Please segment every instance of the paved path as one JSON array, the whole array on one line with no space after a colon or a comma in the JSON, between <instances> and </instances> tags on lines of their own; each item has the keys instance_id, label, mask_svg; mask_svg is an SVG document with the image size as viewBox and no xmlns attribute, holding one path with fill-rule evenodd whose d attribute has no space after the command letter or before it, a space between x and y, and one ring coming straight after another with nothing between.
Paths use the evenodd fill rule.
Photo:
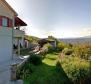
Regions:
<instances>
[{"instance_id":1,"label":"paved path","mask_svg":"<svg viewBox=\"0 0 91 84\"><path fill-rule=\"evenodd\" d=\"M21 58L15 56L13 60L9 60L5 62L1 62L0 65L0 84L23 84L23 81L22 80L12 81L10 79L11 74L10 65L13 63L19 63L23 61L23 59L19 59Z\"/></svg>"}]
</instances>

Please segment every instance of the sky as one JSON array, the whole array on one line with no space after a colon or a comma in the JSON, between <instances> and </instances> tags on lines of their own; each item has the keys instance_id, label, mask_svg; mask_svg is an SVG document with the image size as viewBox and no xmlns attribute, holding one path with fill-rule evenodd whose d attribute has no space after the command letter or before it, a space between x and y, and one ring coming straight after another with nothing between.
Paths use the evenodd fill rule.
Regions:
<instances>
[{"instance_id":1,"label":"sky","mask_svg":"<svg viewBox=\"0 0 91 84\"><path fill-rule=\"evenodd\" d=\"M6 0L13 8L18 14L19 17L26 22L28 26L25 29L27 35L31 35L36 36L42 38L44 38L51 35L58 38L73 38L77 37L90 36L91 34L91 0Z\"/></svg>"}]
</instances>

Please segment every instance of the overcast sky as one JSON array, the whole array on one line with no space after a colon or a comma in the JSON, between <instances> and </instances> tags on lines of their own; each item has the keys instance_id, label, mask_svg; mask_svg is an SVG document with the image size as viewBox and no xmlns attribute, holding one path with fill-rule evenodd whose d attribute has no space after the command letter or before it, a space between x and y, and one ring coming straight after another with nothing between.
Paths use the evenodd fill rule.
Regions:
<instances>
[{"instance_id":1,"label":"overcast sky","mask_svg":"<svg viewBox=\"0 0 91 84\"><path fill-rule=\"evenodd\" d=\"M18 13L19 17L25 21L28 25L26 28L26 34L41 37L47 37L48 35L52 35L59 38L77 37L79 37L91 35L91 0L6 0L13 8Z\"/></svg>"}]
</instances>

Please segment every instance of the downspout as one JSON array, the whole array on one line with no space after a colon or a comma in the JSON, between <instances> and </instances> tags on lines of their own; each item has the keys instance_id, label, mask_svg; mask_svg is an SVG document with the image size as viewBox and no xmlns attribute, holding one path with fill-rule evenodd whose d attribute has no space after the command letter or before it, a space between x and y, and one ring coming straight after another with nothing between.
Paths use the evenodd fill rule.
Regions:
<instances>
[{"instance_id":1,"label":"downspout","mask_svg":"<svg viewBox=\"0 0 91 84\"><path fill-rule=\"evenodd\" d=\"M14 28L15 24L14 26L15 20L13 16L13 20L12 23L13 21L12 33L12 61L13 59L13 52L14 52L13 48L13 44L14 32Z\"/></svg>"}]
</instances>

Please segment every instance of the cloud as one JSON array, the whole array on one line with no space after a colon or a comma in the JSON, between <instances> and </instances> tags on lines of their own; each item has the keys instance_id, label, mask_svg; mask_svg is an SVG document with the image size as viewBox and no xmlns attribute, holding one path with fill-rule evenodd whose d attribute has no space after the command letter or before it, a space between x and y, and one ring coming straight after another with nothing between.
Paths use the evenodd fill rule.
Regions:
<instances>
[{"instance_id":1,"label":"cloud","mask_svg":"<svg viewBox=\"0 0 91 84\"><path fill-rule=\"evenodd\" d=\"M90 32L91 27L89 26L87 26L88 20L90 24L90 22L91 18L89 17L88 19L88 15L91 15L91 13L86 10L86 12L82 10L84 6L85 8L84 3L88 9L90 5L91 4L87 5L84 2L83 5L81 0L80 1L78 6L77 8L78 1L74 1L70 0L73 2L70 3L69 1L65 0L5 0L8 1L11 6L17 11L15 12L18 12L20 18L24 20L28 25L26 29L26 33L30 35L32 35L40 37L47 37L48 35L52 35L56 37L76 37L88 35L91 35L91 30Z\"/></svg>"}]
</instances>

